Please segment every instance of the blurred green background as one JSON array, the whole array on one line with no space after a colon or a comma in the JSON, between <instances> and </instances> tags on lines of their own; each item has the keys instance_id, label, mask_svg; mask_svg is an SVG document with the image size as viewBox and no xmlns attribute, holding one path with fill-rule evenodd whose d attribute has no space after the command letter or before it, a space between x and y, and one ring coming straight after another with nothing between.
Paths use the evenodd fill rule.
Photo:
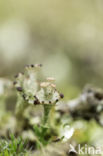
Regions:
<instances>
[{"instance_id":1,"label":"blurred green background","mask_svg":"<svg viewBox=\"0 0 103 156\"><path fill-rule=\"evenodd\" d=\"M23 69L26 64L41 63L44 65L43 70L43 74L47 76L54 76L56 79L57 87L64 93L66 98L73 98L78 95L82 88L87 84L92 84L99 87L103 87L103 28L103 0L39 0L0 0L0 77L7 77L12 78L14 74Z\"/></svg>"}]
</instances>

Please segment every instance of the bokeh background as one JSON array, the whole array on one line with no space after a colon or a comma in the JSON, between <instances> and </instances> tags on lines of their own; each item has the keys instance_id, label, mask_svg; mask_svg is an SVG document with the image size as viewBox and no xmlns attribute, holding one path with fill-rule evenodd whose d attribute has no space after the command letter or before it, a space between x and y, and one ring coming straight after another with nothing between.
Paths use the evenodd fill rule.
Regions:
<instances>
[{"instance_id":1,"label":"bokeh background","mask_svg":"<svg viewBox=\"0 0 103 156\"><path fill-rule=\"evenodd\" d=\"M0 77L6 77L13 78L13 75L17 73L18 71L22 71L25 65L28 64L42 63L44 67L43 68L43 72L44 76L53 76L56 78L56 82L59 89L65 94L65 98L73 98L79 94L84 86L89 83L90 84L103 88L103 0L39 0L0 0Z\"/></svg>"}]
</instances>

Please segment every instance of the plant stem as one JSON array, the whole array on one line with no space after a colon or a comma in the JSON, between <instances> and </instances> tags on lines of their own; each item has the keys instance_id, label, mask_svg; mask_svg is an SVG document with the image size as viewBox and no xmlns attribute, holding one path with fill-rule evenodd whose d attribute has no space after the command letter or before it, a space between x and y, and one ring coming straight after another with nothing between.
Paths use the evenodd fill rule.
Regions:
<instances>
[{"instance_id":1,"label":"plant stem","mask_svg":"<svg viewBox=\"0 0 103 156\"><path fill-rule=\"evenodd\" d=\"M50 104L51 105L47 104L44 104L44 115L43 124L46 125L48 121L50 110L51 112L52 105Z\"/></svg>"}]
</instances>

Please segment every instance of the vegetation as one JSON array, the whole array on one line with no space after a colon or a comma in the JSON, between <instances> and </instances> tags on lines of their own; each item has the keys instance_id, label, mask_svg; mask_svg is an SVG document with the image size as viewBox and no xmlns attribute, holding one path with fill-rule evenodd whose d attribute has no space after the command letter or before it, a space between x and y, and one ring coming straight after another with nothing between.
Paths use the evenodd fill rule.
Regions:
<instances>
[{"instance_id":1,"label":"vegetation","mask_svg":"<svg viewBox=\"0 0 103 156\"><path fill-rule=\"evenodd\" d=\"M1 121L0 125L1 129L0 134L1 139L0 142L0 156L25 156L29 155L33 156L40 155L48 156L57 155L64 156L68 155L72 155L74 151L69 152L69 145L72 143L75 147L79 144L84 145L86 144L96 146L97 136L93 141L94 134L99 131L102 135L102 127L103 123L102 119L103 109L103 91L99 89L90 86L86 87L81 95L77 99L67 102L63 102L64 95L58 92L54 83L54 77L43 78L41 70L42 66L41 64L33 64L25 67L25 71L15 75L15 79L12 86L11 80L2 80L2 86L1 101L3 105L1 117ZM6 100L11 97L17 95L17 100L15 109L15 113L8 112L4 106L6 106ZM94 130L91 129L91 124L93 128L94 126Z\"/></svg>"},{"instance_id":2,"label":"vegetation","mask_svg":"<svg viewBox=\"0 0 103 156\"><path fill-rule=\"evenodd\" d=\"M21 137L18 137L17 139L12 135L11 135L9 140L3 139L0 140L0 156L27 156L26 151L27 153L26 148L26 142L23 141Z\"/></svg>"}]
</instances>

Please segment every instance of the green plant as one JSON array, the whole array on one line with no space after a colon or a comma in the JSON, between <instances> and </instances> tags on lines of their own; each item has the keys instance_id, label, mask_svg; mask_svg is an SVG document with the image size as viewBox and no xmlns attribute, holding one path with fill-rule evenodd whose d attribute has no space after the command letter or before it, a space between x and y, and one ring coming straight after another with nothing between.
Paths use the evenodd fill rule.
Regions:
<instances>
[{"instance_id":1,"label":"green plant","mask_svg":"<svg viewBox=\"0 0 103 156\"><path fill-rule=\"evenodd\" d=\"M1 139L0 142L0 156L27 156L26 152L27 154L27 152L25 148L27 143L27 141L23 141L21 137L15 138L13 134L9 137L11 138L8 140Z\"/></svg>"},{"instance_id":2,"label":"green plant","mask_svg":"<svg viewBox=\"0 0 103 156\"><path fill-rule=\"evenodd\" d=\"M42 106L44 110L44 114L41 122L38 126L36 123L33 127L37 140L37 144L39 148L42 145L47 145L51 140L51 139L56 132L54 132L52 127L51 126L50 122L52 117L50 114L54 111L54 108L57 102L58 102L64 97L62 93L61 95L56 89L56 85L54 83L54 78L49 77L44 81L40 80L40 70L42 65L41 64L37 64L35 65L29 65L25 67L25 69L24 73L18 73L20 74L16 75L16 79L14 82L14 84L17 90L18 96L18 98L16 110L16 114L18 118L22 119L25 117L23 117L25 110L29 108L30 107L36 107L36 105L42 105Z\"/></svg>"}]
</instances>

